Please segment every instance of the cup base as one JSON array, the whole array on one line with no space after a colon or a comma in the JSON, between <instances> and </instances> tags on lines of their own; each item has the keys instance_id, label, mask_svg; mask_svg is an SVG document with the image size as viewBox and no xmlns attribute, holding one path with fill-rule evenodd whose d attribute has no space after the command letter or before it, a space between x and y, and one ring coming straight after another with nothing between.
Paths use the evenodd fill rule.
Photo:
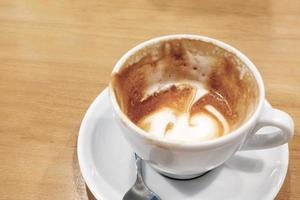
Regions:
<instances>
[{"instance_id":1,"label":"cup base","mask_svg":"<svg viewBox=\"0 0 300 200\"><path fill-rule=\"evenodd\" d=\"M211 171L213 170L209 170L201 173L191 174L177 174L171 173L164 171L163 171L155 166L154 166L151 164L149 165L156 171L162 175L169 178L179 180L188 180L197 178L203 176Z\"/></svg>"},{"instance_id":2,"label":"cup base","mask_svg":"<svg viewBox=\"0 0 300 200\"><path fill-rule=\"evenodd\" d=\"M171 179L177 180L181 180L183 181L195 179L201 177L205 175L211 171L213 170L211 170L203 173L192 175L179 175L171 174L163 172L159 172L161 175Z\"/></svg>"}]
</instances>

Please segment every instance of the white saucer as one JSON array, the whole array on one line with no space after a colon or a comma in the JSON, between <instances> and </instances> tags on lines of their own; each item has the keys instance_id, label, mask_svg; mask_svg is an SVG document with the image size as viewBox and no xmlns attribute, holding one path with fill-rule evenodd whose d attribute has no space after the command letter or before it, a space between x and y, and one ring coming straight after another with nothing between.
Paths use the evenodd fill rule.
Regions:
<instances>
[{"instance_id":1,"label":"white saucer","mask_svg":"<svg viewBox=\"0 0 300 200\"><path fill-rule=\"evenodd\" d=\"M212 171L201 177L192 180L184 181L170 179L161 175L145 164L144 165L144 178L148 186L164 200L247 200L273 200L279 191L284 181L288 165L288 144L279 147L267 150L251 151L239 152L224 164L220 167ZM106 88L94 101L88 110L81 124L78 140L78 156L81 172L89 188L97 199L106 200L116 200L121 199L127 190L132 186L135 181L135 175L134 156L132 150L125 140L114 118L114 114L108 96L108 91ZM265 129L263 132L269 131Z\"/></svg>"}]
</instances>

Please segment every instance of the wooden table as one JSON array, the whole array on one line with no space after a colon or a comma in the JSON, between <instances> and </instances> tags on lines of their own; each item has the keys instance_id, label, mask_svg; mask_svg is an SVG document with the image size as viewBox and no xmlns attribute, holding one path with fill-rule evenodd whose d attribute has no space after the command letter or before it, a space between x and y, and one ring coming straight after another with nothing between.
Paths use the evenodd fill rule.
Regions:
<instances>
[{"instance_id":1,"label":"wooden table","mask_svg":"<svg viewBox=\"0 0 300 200\"><path fill-rule=\"evenodd\" d=\"M243 1L237 0L223 1L173 0L105 1L96 0L90 1L66 0L62 1L12 0L1 0L0 5L0 161L0 199L26 200L39 199L88 199L87 192L79 171L76 153L76 144L79 126L85 112L92 101L107 85L112 68L120 56L130 48L147 39L164 34L189 33L205 35L225 41L241 50L252 59L259 69L265 81L267 97L273 105L290 113L295 121L296 135L290 145L290 162L288 174L277 200L293 200L300 199L300 138L297 134L300 126L300 1L294 0L286 1L265 1L257 0Z\"/></svg>"}]
</instances>

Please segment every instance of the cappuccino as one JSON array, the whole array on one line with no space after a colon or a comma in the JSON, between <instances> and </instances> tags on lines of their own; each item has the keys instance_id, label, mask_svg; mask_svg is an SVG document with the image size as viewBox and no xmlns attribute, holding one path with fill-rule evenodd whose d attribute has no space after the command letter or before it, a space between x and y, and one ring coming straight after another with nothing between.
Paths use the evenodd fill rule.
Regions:
<instances>
[{"instance_id":1,"label":"cappuccino","mask_svg":"<svg viewBox=\"0 0 300 200\"><path fill-rule=\"evenodd\" d=\"M121 109L133 123L150 134L161 139L186 142L193 141L209 140L220 137L230 132L246 120L252 113L257 103L258 90L257 85L253 76L247 67L233 54L211 43L201 41L185 39L174 39L172 40L153 44L133 54L125 63L119 72L113 74L112 84L116 95L117 101Z\"/></svg>"}]
</instances>

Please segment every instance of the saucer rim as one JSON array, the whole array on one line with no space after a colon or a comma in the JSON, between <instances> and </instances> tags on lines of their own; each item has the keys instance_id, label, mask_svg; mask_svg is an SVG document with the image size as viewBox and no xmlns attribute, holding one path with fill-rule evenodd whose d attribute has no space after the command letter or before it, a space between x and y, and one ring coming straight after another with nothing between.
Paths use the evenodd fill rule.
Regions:
<instances>
[{"instance_id":1,"label":"saucer rim","mask_svg":"<svg viewBox=\"0 0 300 200\"><path fill-rule=\"evenodd\" d=\"M82 175L85 182L89 189L96 199L103 200L105 200L104 195L96 191L96 187L91 177L89 176L87 171L88 167L86 162L85 161L84 151L83 151L86 138L84 133L89 119L93 114L94 107L105 98L109 99L108 95L109 95L108 87L105 87L97 96L90 105L84 115L82 122L81 122L78 136L77 141L77 151L79 166ZM289 163L289 147L287 142L286 144L282 145L286 147L282 149L284 150L286 155L283 163L285 163L284 168L281 173L282 174L279 181L277 182L279 183L276 188L274 188L270 194L268 199L272 200L276 197L280 190L285 180L287 174ZM269 103L267 100L266 101ZM279 147L274 147L277 148Z\"/></svg>"}]
</instances>

